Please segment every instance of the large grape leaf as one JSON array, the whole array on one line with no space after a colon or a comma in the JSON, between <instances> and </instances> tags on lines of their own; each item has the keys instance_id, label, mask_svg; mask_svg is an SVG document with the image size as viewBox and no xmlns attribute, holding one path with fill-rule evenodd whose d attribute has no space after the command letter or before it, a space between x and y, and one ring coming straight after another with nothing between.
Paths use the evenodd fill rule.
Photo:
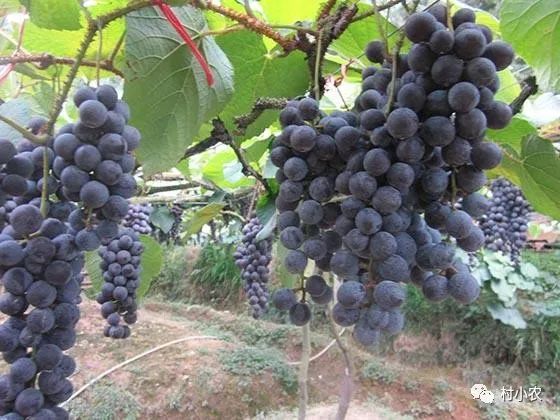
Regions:
<instances>
[{"instance_id":1,"label":"large grape leaf","mask_svg":"<svg viewBox=\"0 0 560 420\"><path fill-rule=\"evenodd\" d=\"M212 153L208 162L202 167L202 174L204 178L211 181L221 188L224 189L233 189L246 186L250 186L254 184L254 179L246 176L242 172L242 166L239 162L233 150L226 148Z\"/></svg>"},{"instance_id":2,"label":"large grape leaf","mask_svg":"<svg viewBox=\"0 0 560 420\"><path fill-rule=\"evenodd\" d=\"M504 157L501 166L493 171L504 176L522 188L524 194L536 211L560 221L560 160L552 143L535 135L530 135L523 139L521 150L519 153L507 145L503 145Z\"/></svg>"},{"instance_id":3,"label":"large grape leaf","mask_svg":"<svg viewBox=\"0 0 560 420\"><path fill-rule=\"evenodd\" d=\"M74 31L79 30L82 26L80 22L80 10L78 1L74 0L21 0L22 5L24 5L29 13L31 22L39 27L47 29L66 30Z\"/></svg>"},{"instance_id":4,"label":"large grape leaf","mask_svg":"<svg viewBox=\"0 0 560 420\"><path fill-rule=\"evenodd\" d=\"M168 234L171 230L175 222L175 218L168 206L156 206L150 215L150 222L155 226L161 230L164 234Z\"/></svg>"},{"instance_id":5,"label":"large grape leaf","mask_svg":"<svg viewBox=\"0 0 560 420\"><path fill-rule=\"evenodd\" d=\"M521 87L519 83L513 74L510 69L505 69L497 73L501 84L497 92L496 91L495 99L503 102L510 103L518 96L521 91Z\"/></svg>"},{"instance_id":6,"label":"large grape leaf","mask_svg":"<svg viewBox=\"0 0 560 420\"><path fill-rule=\"evenodd\" d=\"M508 144L503 144L501 145L503 153L502 161L498 167L490 171L490 175L501 176L507 178L511 182L521 187L521 173L523 170L518 152Z\"/></svg>"},{"instance_id":7,"label":"large grape leaf","mask_svg":"<svg viewBox=\"0 0 560 420\"><path fill-rule=\"evenodd\" d=\"M515 116L506 128L498 130L488 129L486 136L494 142L503 145L508 145L518 152L521 150L522 139L531 134L536 134L537 132L535 127L527 120L519 116Z\"/></svg>"},{"instance_id":8,"label":"large grape leaf","mask_svg":"<svg viewBox=\"0 0 560 420\"><path fill-rule=\"evenodd\" d=\"M209 87L202 69L181 39L167 21L151 7L127 15L127 29L125 54L127 65L126 70L125 97L132 110L132 123L142 132L143 140L138 151L146 176L173 167L179 160L186 148L190 145L204 123L221 111L229 99L233 89L233 76L230 62L212 38L205 37L198 43L214 74L215 82L214 87ZM177 16L193 36L207 29L202 13L193 7L173 8Z\"/></svg>"},{"instance_id":9,"label":"large grape leaf","mask_svg":"<svg viewBox=\"0 0 560 420\"><path fill-rule=\"evenodd\" d=\"M207 205L197 211L189 218L184 222L185 229L182 235L184 237L188 237L199 232L202 228L205 225L216 217L222 210L225 206L225 203L221 202L215 202Z\"/></svg>"},{"instance_id":10,"label":"large grape leaf","mask_svg":"<svg viewBox=\"0 0 560 420\"><path fill-rule=\"evenodd\" d=\"M234 80L235 93L232 99L220 115L230 128L234 117L250 111L256 99L260 97L285 97L290 98L304 93L309 84L309 71L303 53L295 51L284 57L280 57L269 54L261 36L248 31L242 31L216 37L216 41L228 57L233 65L235 75ZM278 111L267 110L246 130L245 137L249 138L259 134L277 118Z\"/></svg>"},{"instance_id":11,"label":"large grape leaf","mask_svg":"<svg viewBox=\"0 0 560 420\"><path fill-rule=\"evenodd\" d=\"M548 215L560 221L560 160L554 147L550 142L536 136L528 136L523 142L521 155L523 170L521 173L521 184L524 194L538 212Z\"/></svg>"},{"instance_id":12,"label":"large grape leaf","mask_svg":"<svg viewBox=\"0 0 560 420\"><path fill-rule=\"evenodd\" d=\"M0 107L0 115L1 115L17 123L21 126L25 126L29 121L32 116L32 107L29 101L22 98L17 98L1 104ZM16 140L21 138L21 134L6 124L0 121L0 138L11 140Z\"/></svg>"},{"instance_id":13,"label":"large grape leaf","mask_svg":"<svg viewBox=\"0 0 560 420\"><path fill-rule=\"evenodd\" d=\"M137 290L137 295L138 299L142 299L148 291L154 278L160 273L163 263L163 254L161 246L155 239L148 235L140 235L140 240L144 246L144 251L141 256L141 265L140 284Z\"/></svg>"},{"instance_id":14,"label":"large grape leaf","mask_svg":"<svg viewBox=\"0 0 560 420\"><path fill-rule=\"evenodd\" d=\"M17 12L20 7L21 6L19 1L17 0L0 0L0 15L5 16L10 13Z\"/></svg>"},{"instance_id":15,"label":"large grape leaf","mask_svg":"<svg viewBox=\"0 0 560 420\"><path fill-rule=\"evenodd\" d=\"M25 35L23 39L23 48L30 53L43 53L47 52L55 56L71 58L75 56L76 52L79 48L85 33L85 18L82 18L83 29L75 31L48 29L42 28L30 22L27 23L25 29ZM124 19L118 19L104 28L102 32L102 45L101 56L104 58L110 55L119 39L122 35L125 29L125 24ZM89 47L86 53L86 58L90 60L95 60L98 52L98 42L94 41ZM90 67L82 67L80 71L84 74L93 74Z\"/></svg>"},{"instance_id":16,"label":"large grape leaf","mask_svg":"<svg viewBox=\"0 0 560 420\"><path fill-rule=\"evenodd\" d=\"M298 0L285 0L281 1L275 0L261 0L260 3L268 22L276 24L292 24L298 21L313 21L317 15L320 6L322 2L317 0L308 0L304 1Z\"/></svg>"},{"instance_id":17,"label":"large grape leaf","mask_svg":"<svg viewBox=\"0 0 560 420\"><path fill-rule=\"evenodd\" d=\"M490 304L487 308L493 318L507 325L509 325L516 329L523 329L527 328L527 323L523 318L520 312L515 308L507 308L499 304Z\"/></svg>"},{"instance_id":18,"label":"large grape leaf","mask_svg":"<svg viewBox=\"0 0 560 420\"><path fill-rule=\"evenodd\" d=\"M560 91L560 50L558 46L560 39L560 0L504 0L500 13L500 25L502 34L505 40L511 43L517 54L521 56L534 70L540 87Z\"/></svg>"}]
</instances>

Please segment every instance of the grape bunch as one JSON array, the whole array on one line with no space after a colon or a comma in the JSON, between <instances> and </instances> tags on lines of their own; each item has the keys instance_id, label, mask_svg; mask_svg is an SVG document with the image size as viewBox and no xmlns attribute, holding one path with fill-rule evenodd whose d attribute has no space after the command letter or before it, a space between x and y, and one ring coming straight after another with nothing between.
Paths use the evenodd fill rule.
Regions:
<instances>
[{"instance_id":1,"label":"grape bunch","mask_svg":"<svg viewBox=\"0 0 560 420\"><path fill-rule=\"evenodd\" d=\"M486 248L509 255L512 262L518 265L521 251L527 240L528 218L529 214L532 210L530 205L525 199L521 190L505 179L501 178L493 181L490 188L491 192L490 206L488 213L483 216L480 221L480 225L486 236Z\"/></svg>"},{"instance_id":2,"label":"grape bunch","mask_svg":"<svg viewBox=\"0 0 560 420\"><path fill-rule=\"evenodd\" d=\"M182 217L184 210L182 206L178 203L174 203L170 210L172 215L175 219L171 229L168 235L170 239L175 240L178 238L182 221Z\"/></svg>"},{"instance_id":3,"label":"grape bunch","mask_svg":"<svg viewBox=\"0 0 560 420\"><path fill-rule=\"evenodd\" d=\"M504 128L513 114L508 105L493 99L500 83L496 72L507 67L513 60L513 49L503 41L493 41L491 32L485 26L476 24L474 12L462 8L452 16L452 28L447 28L447 9L440 4L426 11L410 15L403 29L413 45L410 52L391 63L383 53L386 47L378 40L366 46L366 56L376 65L364 68L362 88L352 111L336 111L327 116L312 97L289 102L279 115L282 131L273 143L270 159L279 168L275 177L280 185L276 203L281 242L289 251L284 261L287 271L303 277L309 259L314 260L316 268L333 273L342 280L333 312L334 319L341 325L354 325L354 338L365 346L377 343L382 333L395 334L403 328L404 320L400 307L405 299L404 283L412 282L420 287L428 300L437 302L450 297L463 304L472 303L479 295L479 284L464 264L455 257L455 247L474 253L485 243L484 234L474 221L486 211L487 201L478 191L486 182L485 170L495 168L501 161L501 148L483 138L487 128ZM291 319L309 321L305 304L306 294L298 301L284 288L272 300L282 308L303 313Z\"/></svg>"},{"instance_id":4,"label":"grape bunch","mask_svg":"<svg viewBox=\"0 0 560 420\"><path fill-rule=\"evenodd\" d=\"M269 280L269 264L271 260L271 239L265 239L257 242L256 237L263 227L259 219L255 215L242 227L242 239L233 255L235 260L236 265L240 268L242 278L245 282L244 289L247 298L252 310L252 316L257 319L268 310L268 305L269 293L267 284Z\"/></svg>"},{"instance_id":5,"label":"grape bunch","mask_svg":"<svg viewBox=\"0 0 560 420\"><path fill-rule=\"evenodd\" d=\"M1 281L5 291L0 297L0 311L8 317L0 327L0 350L4 359L9 365L9 372L0 376L0 414L11 419L30 418L65 419L69 417L66 411L56 406L67 400L73 392L72 383L67 379L75 370L75 360L63 353L75 345L76 338L75 326L80 316L79 308L84 256L76 245L74 236L64 222L53 218L43 218L38 208L31 204L22 204L13 208L9 215L9 224L0 235L0 265Z\"/></svg>"},{"instance_id":6,"label":"grape bunch","mask_svg":"<svg viewBox=\"0 0 560 420\"><path fill-rule=\"evenodd\" d=\"M70 226L76 231L76 243L81 250L92 251L110 240L118 234L119 224L128 212L128 200L136 193L136 182L131 173L135 167L135 159L132 153L139 145L141 135L137 129L127 124L130 115L128 106L118 96L114 88L108 85L102 85L96 89L85 87L78 89L74 95L73 100L78 109L80 120L74 124L69 124L60 129L53 142L54 158L52 165L53 173L60 182L62 196L67 200L81 205L69 215Z\"/></svg>"},{"instance_id":7,"label":"grape bunch","mask_svg":"<svg viewBox=\"0 0 560 420\"><path fill-rule=\"evenodd\" d=\"M333 297L333 289L325 280L323 276L315 274L306 278L302 286L298 289L282 288L276 291L273 297L273 303L276 308L281 311L289 311L290 322L295 325L302 326L308 323L311 319L312 312L306 297L308 294L313 303L321 305L325 305L332 301ZM297 292L301 292L301 296L298 300Z\"/></svg>"},{"instance_id":8,"label":"grape bunch","mask_svg":"<svg viewBox=\"0 0 560 420\"><path fill-rule=\"evenodd\" d=\"M31 204L40 208L43 187L44 167L45 160L48 166L46 207L48 216L66 222L72 211L76 209L76 205L68 200L63 193L60 181L50 174L55 157L55 153L53 149L53 139L49 138L45 145L37 145L25 139L18 139L16 147L17 154L10 163L11 167L17 167L20 175L26 173L27 191L22 195L8 197L8 201L4 205L4 211L0 210L0 226L2 222L2 213L8 214L16 205ZM33 117L28 124L28 129L34 134L38 134L48 121L41 117Z\"/></svg>"},{"instance_id":9,"label":"grape bunch","mask_svg":"<svg viewBox=\"0 0 560 420\"><path fill-rule=\"evenodd\" d=\"M138 234L133 229L125 228L120 231L118 235L105 246L101 247L98 252L102 259L101 266L104 282L101 291L97 297L97 301L101 304L101 313L108 323L104 330L104 335L115 339L128 338L131 332L129 326L135 323L137 319L137 312L136 291L140 283L141 261L141 256L144 250L144 245L140 242Z\"/></svg>"},{"instance_id":10,"label":"grape bunch","mask_svg":"<svg viewBox=\"0 0 560 420\"><path fill-rule=\"evenodd\" d=\"M123 224L124 226L132 229L139 234L148 234L148 235L152 233L152 228L150 222L150 216L153 210L152 206L149 204L129 204L129 209L127 214L124 219Z\"/></svg>"},{"instance_id":11,"label":"grape bunch","mask_svg":"<svg viewBox=\"0 0 560 420\"><path fill-rule=\"evenodd\" d=\"M6 292L0 296L0 311L9 316L0 329L0 350L10 366L10 373L0 376L0 412L8 418L68 418L66 411L56 406L68 399L73 389L68 378L76 367L73 359L63 353L74 345L76 337L75 326L78 320L84 251L96 249L103 243L109 243L118 233L118 224L128 211L128 200L137 189L131 172L134 168L134 158L130 152L137 147L140 137L136 129L126 125L129 115L127 105L117 99L116 91L107 85L97 89L83 88L77 91L73 101L79 106L81 122L64 126L54 138L49 138L40 146L23 139L13 143L0 139L0 278ZM35 134L45 134L46 120L39 117L30 119L28 129ZM127 302L130 313L134 302Z\"/></svg>"},{"instance_id":12,"label":"grape bunch","mask_svg":"<svg viewBox=\"0 0 560 420\"><path fill-rule=\"evenodd\" d=\"M28 190L28 180L31 176L34 169L33 161L29 157L19 155L17 150L13 143L5 139L0 139L0 204L2 205L11 197L19 197L25 195Z\"/></svg>"}]
</instances>

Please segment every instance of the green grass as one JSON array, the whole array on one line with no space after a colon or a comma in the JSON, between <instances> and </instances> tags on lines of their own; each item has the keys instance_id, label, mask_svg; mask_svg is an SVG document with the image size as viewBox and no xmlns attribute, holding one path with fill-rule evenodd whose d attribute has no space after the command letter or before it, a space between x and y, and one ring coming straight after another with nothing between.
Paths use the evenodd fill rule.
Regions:
<instances>
[{"instance_id":1,"label":"green grass","mask_svg":"<svg viewBox=\"0 0 560 420\"><path fill-rule=\"evenodd\" d=\"M543 252L538 252L530 250L524 250L522 253L522 261L529 262L535 265L539 270L548 272L556 277L560 277L560 251L556 250Z\"/></svg>"},{"instance_id":2,"label":"green grass","mask_svg":"<svg viewBox=\"0 0 560 420\"><path fill-rule=\"evenodd\" d=\"M371 360L364 364L361 370L361 377L365 379L371 380L385 384L390 384L394 382L397 378L398 374L386 366L383 366L379 361L375 360Z\"/></svg>"},{"instance_id":3,"label":"green grass","mask_svg":"<svg viewBox=\"0 0 560 420\"><path fill-rule=\"evenodd\" d=\"M241 340L249 345L268 346L280 346L284 344L288 337L291 327L287 326L279 326L276 328L265 328L260 324L253 322L243 325L241 332Z\"/></svg>"},{"instance_id":4,"label":"green grass","mask_svg":"<svg viewBox=\"0 0 560 420\"><path fill-rule=\"evenodd\" d=\"M188 247L176 246L167 246L164 250L164 265L159 276L153 281L150 291L151 296L163 298L167 301L176 302L206 304L221 308L231 307L240 303L242 296L242 281L239 270L235 264L232 254L234 250L232 245L209 243L203 247L197 259L193 263Z\"/></svg>"},{"instance_id":5,"label":"green grass","mask_svg":"<svg viewBox=\"0 0 560 420\"><path fill-rule=\"evenodd\" d=\"M81 396L70 402L67 408L70 412L71 418L94 420L135 420L140 418L141 407L135 396L118 385L109 381L105 381L94 385Z\"/></svg>"},{"instance_id":6,"label":"green grass","mask_svg":"<svg viewBox=\"0 0 560 420\"><path fill-rule=\"evenodd\" d=\"M167 246L162 245L163 249L164 261L162 269L159 275L153 280L149 291L149 295L154 296L162 296L166 301L179 302L189 302L189 289L186 275L189 271L189 262L187 256L187 247Z\"/></svg>"},{"instance_id":7,"label":"green grass","mask_svg":"<svg viewBox=\"0 0 560 420\"><path fill-rule=\"evenodd\" d=\"M273 349L247 346L236 349L221 350L219 357L224 369L228 372L235 375L246 377L252 377L260 374L264 371L270 371L275 378L281 383L285 391L289 393L294 393L297 389L297 378L295 370L286 364L282 353Z\"/></svg>"}]
</instances>

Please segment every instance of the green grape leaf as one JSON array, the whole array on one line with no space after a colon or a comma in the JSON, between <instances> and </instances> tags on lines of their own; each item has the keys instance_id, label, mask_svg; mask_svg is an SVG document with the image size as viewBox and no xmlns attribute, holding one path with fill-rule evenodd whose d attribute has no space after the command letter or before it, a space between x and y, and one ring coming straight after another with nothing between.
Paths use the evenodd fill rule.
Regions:
<instances>
[{"instance_id":1,"label":"green grape leaf","mask_svg":"<svg viewBox=\"0 0 560 420\"><path fill-rule=\"evenodd\" d=\"M268 52L261 36L250 31L240 31L216 37L216 41L230 60L234 69L234 78L235 94L220 115L228 127L233 127L233 118L249 112L257 99L262 97L283 98L291 98L303 94L309 84L309 71L303 53L295 51L284 57L280 57ZM266 110L248 127L243 137L248 138L258 135L278 117L278 110Z\"/></svg>"},{"instance_id":2,"label":"green grape leaf","mask_svg":"<svg viewBox=\"0 0 560 420\"><path fill-rule=\"evenodd\" d=\"M298 284L298 277L295 275L287 271L283 262L289 250L282 245L280 241L276 241L274 260L278 262L274 267L275 278L279 281L282 287L293 288Z\"/></svg>"},{"instance_id":3,"label":"green grape leaf","mask_svg":"<svg viewBox=\"0 0 560 420\"><path fill-rule=\"evenodd\" d=\"M489 172L493 175L498 176L502 176L506 178L517 186L521 186L521 173L523 169L520 164L520 160L518 152L513 148L507 144L501 144L503 155L501 165L496 168L490 171Z\"/></svg>"},{"instance_id":4,"label":"green grape leaf","mask_svg":"<svg viewBox=\"0 0 560 420\"><path fill-rule=\"evenodd\" d=\"M506 304L510 304L513 301L515 301L515 287L511 285L504 279L493 279L490 284L492 289L497 296L500 301Z\"/></svg>"},{"instance_id":5,"label":"green grape leaf","mask_svg":"<svg viewBox=\"0 0 560 420\"><path fill-rule=\"evenodd\" d=\"M269 155L268 155L263 169L263 173L262 174L265 179L274 179L278 169L272 162Z\"/></svg>"},{"instance_id":6,"label":"green grape leaf","mask_svg":"<svg viewBox=\"0 0 560 420\"><path fill-rule=\"evenodd\" d=\"M31 103L23 98L16 98L3 103L0 106L0 115L9 119L15 122L21 126L25 127L33 115ZM14 141L21 139L21 134L6 124L0 121L0 138L6 139Z\"/></svg>"},{"instance_id":7,"label":"green grape leaf","mask_svg":"<svg viewBox=\"0 0 560 420\"><path fill-rule=\"evenodd\" d=\"M510 273L514 271L513 267L506 265L500 262L489 261L488 262L488 269L493 278L496 279L505 280Z\"/></svg>"},{"instance_id":8,"label":"green grape leaf","mask_svg":"<svg viewBox=\"0 0 560 420\"><path fill-rule=\"evenodd\" d=\"M500 87L498 91L495 96L495 100L510 103L518 96L521 91L521 88L519 83L513 74L510 69L505 69L497 73L499 78L500 83Z\"/></svg>"},{"instance_id":9,"label":"green grape leaf","mask_svg":"<svg viewBox=\"0 0 560 420\"><path fill-rule=\"evenodd\" d=\"M270 139L258 140L260 139L254 139L256 140L251 140L245 143L243 148L245 156L250 163L254 163L258 164L259 161L267 150L270 144Z\"/></svg>"},{"instance_id":10,"label":"green grape leaf","mask_svg":"<svg viewBox=\"0 0 560 420\"><path fill-rule=\"evenodd\" d=\"M523 329L527 328L527 324L518 310L514 308L505 308L504 306L497 304L492 304L487 306L487 308L493 319L497 320L516 329Z\"/></svg>"},{"instance_id":11,"label":"green grape leaf","mask_svg":"<svg viewBox=\"0 0 560 420\"><path fill-rule=\"evenodd\" d=\"M522 276L520 273L514 272L509 275L507 279L507 282L512 285L517 289L526 290L532 290L535 288L535 284Z\"/></svg>"},{"instance_id":12,"label":"green grape leaf","mask_svg":"<svg viewBox=\"0 0 560 420\"><path fill-rule=\"evenodd\" d=\"M521 164L523 168L521 172L521 187L526 197L531 203L535 210L539 212L560 220L560 160L554 146L549 142L537 136L529 136L523 140L521 156Z\"/></svg>"},{"instance_id":13,"label":"green grape leaf","mask_svg":"<svg viewBox=\"0 0 560 420\"><path fill-rule=\"evenodd\" d=\"M537 134L536 128L527 120L519 116L514 116L510 124L506 128L498 130L489 129L485 135L494 142L503 145L508 145L519 153L521 150L522 139L531 134Z\"/></svg>"},{"instance_id":14,"label":"green grape leaf","mask_svg":"<svg viewBox=\"0 0 560 420\"><path fill-rule=\"evenodd\" d=\"M182 40L168 22L151 7L127 15L127 28L125 53L127 65L125 72L127 81L125 85L125 98L132 110L131 124L139 129L143 136L138 155L147 176L173 167L179 160L183 153L200 131L202 125L221 111L230 98L233 88L232 70L230 62L212 38L205 37L199 42L199 46L213 72L215 79L215 85L210 87L200 66ZM190 6L173 9L178 18L194 36L207 29L202 12Z\"/></svg>"},{"instance_id":15,"label":"green grape leaf","mask_svg":"<svg viewBox=\"0 0 560 420\"><path fill-rule=\"evenodd\" d=\"M181 236L185 238L197 233L201 230L203 226L216 217L222 210L226 205L223 203L210 203L194 213L192 216L185 221L185 227L184 231Z\"/></svg>"},{"instance_id":16,"label":"green grape leaf","mask_svg":"<svg viewBox=\"0 0 560 420\"><path fill-rule=\"evenodd\" d=\"M150 215L150 222L155 226L161 230L164 234L168 234L172 228L175 221L175 219L168 206L159 206L155 207Z\"/></svg>"},{"instance_id":17,"label":"green grape leaf","mask_svg":"<svg viewBox=\"0 0 560 420\"><path fill-rule=\"evenodd\" d=\"M92 284L92 289L95 295L100 292L103 284L104 283L102 271L100 267L101 259L97 251L85 252L85 267L89 278Z\"/></svg>"},{"instance_id":18,"label":"green grape leaf","mask_svg":"<svg viewBox=\"0 0 560 420\"><path fill-rule=\"evenodd\" d=\"M274 235L274 231L276 227L276 213L275 200L269 195L261 197L258 202L256 208L256 213L260 221L263 225L263 227L256 236L256 240L259 241L269 238Z\"/></svg>"},{"instance_id":19,"label":"green grape leaf","mask_svg":"<svg viewBox=\"0 0 560 420\"><path fill-rule=\"evenodd\" d=\"M276 227L276 217L272 217L271 216L263 227L258 233L255 239L257 242L270 238L273 234Z\"/></svg>"},{"instance_id":20,"label":"green grape leaf","mask_svg":"<svg viewBox=\"0 0 560 420\"><path fill-rule=\"evenodd\" d=\"M520 268L521 274L525 277L529 279L534 279L538 277L539 275L539 271L536 266L531 263L527 262L524 262L520 264Z\"/></svg>"},{"instance_id":21,"label":"green grape leaf","mask_svg":"<svg viewBox=\"0 0 560 420\"><path fill-rule=\"evenodd\" d=\"M20 7L20 1L16 0L1 0L0 3L0 12L4 15L11 12L16 12Z\"/></svg>"},{"instance_id":22,"label":"green grape leaf","mask_svg":"<svg viewBox=\"0 0 560 420\"><path fill-rule=\"evenodd\" d=\"M300 1L302 0L285 0L281 1L275 0L261 0L260 3L268 22L275 24L292 24L298 21L312 21L316 18L321 2L314 0Z\"/></svg>"},{"instance_id":23,"label":"green grape leaf","mask_svg":"<svg viewBox=\"0 0 560 420\"><path fill-rule=\"evenodd\" d=\"M23 41L23 47L27 52L40 54L47 52L54 56L63 57L74 57L83 39L86 29L71 31L48 29L42 28L28 21L25 28L25 35ZM102 43L101 56L103 59L109 57L118 41L125 31L125 23L124 19L117 19L102 30ZM50 74L54 77L57 71L62 78L68 72L69 66L53 66L50 68L41 72L43 73ZM85 58L89 60L96 60L98 49L98 42L92 42L87 50ZM90 79L95 78L96 69L92 67L81 66L78 75ZM115 61L117 67L121 70L124 54L122 48ZM115 76L111 73L102 70L101 77ZM81 20L85 25L85 17Z\"/></svg>"},{"instance_id":24,"label":"green grape leaf","mask_svg":"<svg viewBox=\"0 0 560 420\"><path fill-rule=\"evenodd\" d=\"M137 290L137 298L140 300L146 295L150 288L152 281L161 271L163 263L163 252L160 244L155 239L148 235L140 235L140 240L144 246L144 251L141 256L141 265L140 284Z\"/></svg>"},{"instance_id":25,"label":"green grape leaf","mask_svg":"<svg viewBox=\"0 0 560 420\"><path fill-rule=\"evenodd\" d=\"M223 148L222 150L209 154L208 161L202 169L202 174L204 178L211 181L221 188L226 189L233 189L246 186L250 186L254 184L254 179L245 176L242 172L242 167L233 151L229 148Z\"/></svg>"},{"instance_id":26,"label":"green grape leaf","mask_svg":"<svg viewBox=\"0 0 560 420\"><path fill-rule=\"evenodd\" d=\"M26 98L30 103L35 105L33 107L34 111L34 115L41 115L47 117L51 109L55 99L55 93L52 84L45 82L39 82L33 86L32 91L21 95Z\"/></svg>"},{"instance_id":27,"label":"green grape leaf","mask_svg":"<svg viewBox=\"0 0 560 420\"><path fill-rule=\"evenodd\" d=\"M270 219L275 217L276 214L275 199L268 194L264 195L258 200L255 211L257 216L262 224L266 224Z\"/></svg>"},{"instance_id":28,"label":"green grape leaf","mask_svg":"<svg viewBox=\"0 0 560 420\"><path fill-rule=\"evenodd\" d=\"M558 44L560 37L560 0L505 0L500 11L500 25L503 38L511 44L516 52L533 68L539 84L542 88L560 91L560 51Z\"/></svg>"},{"instance_id":29,"label":"green grape leaf","mask_svg":"<svg viewBox=\"0 0 560 420\"><path fill-rule=\"evenodd\" d=\"M39 27L47 29L75 31L82 28L80 21L80 12L79 3L74 0L21 0L22 5L25 6L30 16L30 21Z\"/></svg>"}]
</instances>

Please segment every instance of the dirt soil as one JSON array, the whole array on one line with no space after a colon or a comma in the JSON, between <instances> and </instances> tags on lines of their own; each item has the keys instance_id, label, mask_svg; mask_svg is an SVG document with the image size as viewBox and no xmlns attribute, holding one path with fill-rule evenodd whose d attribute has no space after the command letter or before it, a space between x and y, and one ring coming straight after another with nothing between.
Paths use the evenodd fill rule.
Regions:
<instances>
[{"instance_id":1,"label":"dirt soil","mask_svg":"<svg viewBox=\"0 0 560 420\"><path fill-rule=\"evenodd\" d=\"M73 418L93 420L131 419L297 419L297 366L290 366L285 362L297 362L300 354L300 331L294 327L253 320L246 316L217 311L207 307L147 302L141 309L138 323L133 327L132 337L126 340L110 340L101 336L104 323L95 302L84 299L81 319L78 325L78 344L69 352L77 359L78 369L72 379L76 390L109 369L157 346L186 337L212 336L216 339L200 338L183 341L147 355L116 370L87 388L69 404ZM530 418L560 418L560 413L549 413L545 407L525 407L519 409L498 404L487 407L471 398L470 389L473 379L484 383L485 373L467 372L457 366L440 366L436 363L426 363L430 356L450 345L445 340L435 342L427 338L403 335L392 345L398 352L387 352L391 356L382 356L365 352L351 344L351 352L355 365L355 390L347 420L362 420L413 418L434 419ZM325 420L335 418L341 378L345 367L336 344L310 365L308 419ZM313 355L323 349L331 340L327 335L312 334Z\"/></svg>"}]
</instances>

